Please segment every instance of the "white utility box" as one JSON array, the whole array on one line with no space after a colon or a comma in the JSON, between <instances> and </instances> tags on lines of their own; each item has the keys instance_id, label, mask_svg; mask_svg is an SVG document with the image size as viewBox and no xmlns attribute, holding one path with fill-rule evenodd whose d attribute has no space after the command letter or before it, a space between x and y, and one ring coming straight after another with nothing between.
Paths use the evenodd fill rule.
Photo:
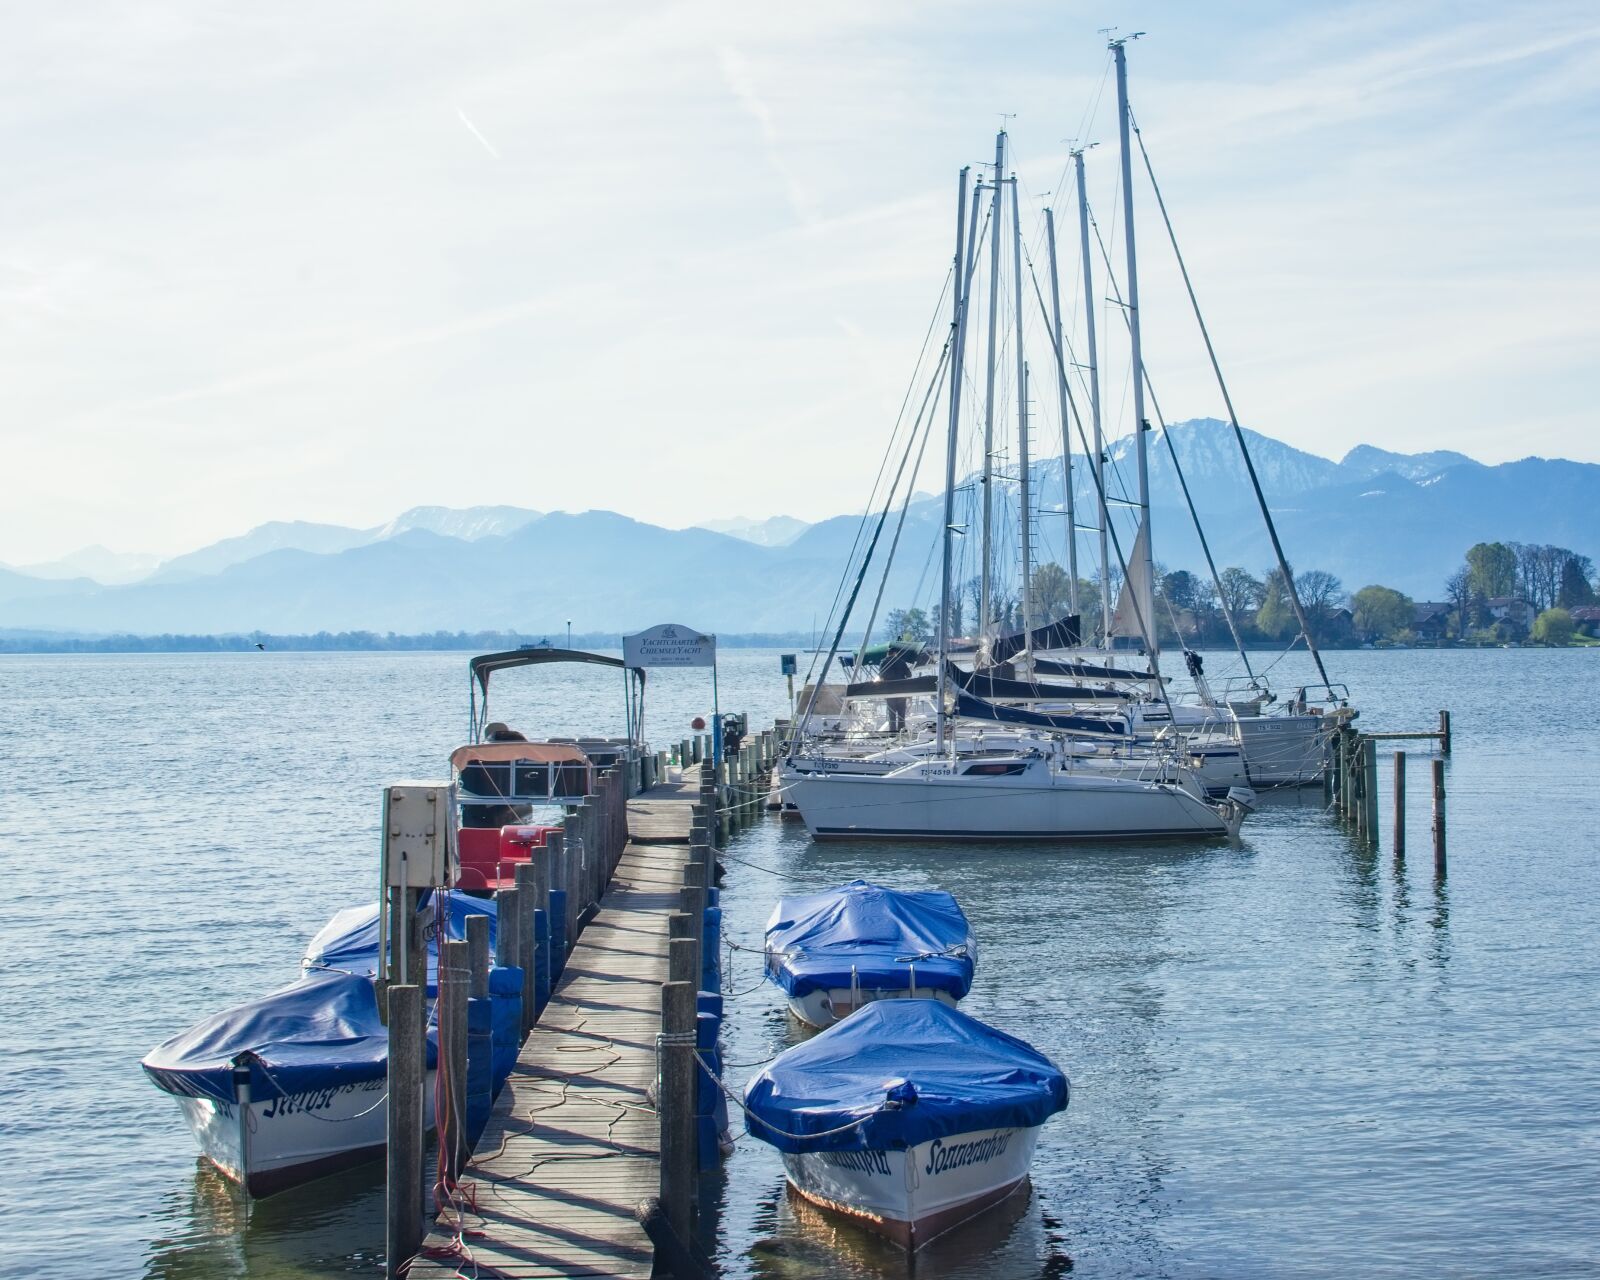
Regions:
<instances>
[{"instance_id":1,"label":"white utility box","mask_svg":"<svg viewBox=\"0 0 1600 1280\"><path fill-rule=\"evenodd\" d=\"M446 781L406 781L388 785L384 790L383 862L385 883L390 887L413 888L443 887L454 882L458 871L454 834L452 785Z\"/></svg>"}]
</instances>

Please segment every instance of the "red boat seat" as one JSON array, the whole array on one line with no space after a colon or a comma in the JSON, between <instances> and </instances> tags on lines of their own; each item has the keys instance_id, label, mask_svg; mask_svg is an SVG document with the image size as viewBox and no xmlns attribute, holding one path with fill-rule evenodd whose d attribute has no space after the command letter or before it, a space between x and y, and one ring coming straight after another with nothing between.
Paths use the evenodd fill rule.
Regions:
<instances>
[{"instance_id":1,"label":"red boat seat","mask_svg":"<svg viewBox=\"0 0 1600 1280\"><path fill-rule=\"evenodd\" d=\"M562 829L558 826L518 824L497 828L462 827L457 831L460 874L455 887L467 891L495 891L513 886L515 865L530 861L532 849L546 847L549 835Z\"/></svg>"}]
</instances>

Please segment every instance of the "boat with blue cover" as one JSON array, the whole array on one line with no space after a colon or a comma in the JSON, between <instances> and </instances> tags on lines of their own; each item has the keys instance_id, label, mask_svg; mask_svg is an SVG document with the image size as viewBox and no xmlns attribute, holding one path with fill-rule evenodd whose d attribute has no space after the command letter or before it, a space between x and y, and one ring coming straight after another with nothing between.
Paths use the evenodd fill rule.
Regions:
<instances>
[{"instance_id":1,"label":"boat with blue cover","mask_svg":"<svg viewBox=\"0 0 1600 1280\"><path fill-rule=\"evenodd\" d=\"M1068 1079L1048 1058L1024 1042L936 1000L880 1001L780 1056L751 1080L744 1094L747 1132L779 1149L791 1188L805 1199L853 1218L911 1251L1006 1199L1023 1187L1042 1125L1069 1103Z\"/></svg>"},{"instance_id":2,"label":"boat with blue cover","mask_svg":"<svg viewBox=\"0 0 1600 1280\"><path fill-rule=\"evenodd\" d=\"M253 1196L262 1197L382 1156L386 1143L387 1031L379 1015L376 981L381 971L377 905L370 904L338 911L307 947L298 981L209 1017L154 1049L140 1064L156 1086L176 1099L204 1157ZM489 1003L482 1015L469 1008L469 1038L479 1019L492 1046L485 1089L496 1091L514 1061L521 1020L521 970L492 970ZM436 1021L438 938L464 939L469 915L489 916L491 949L498 918L494 901L448 893L428 895L421 905L427 948L427 990L430 1025ZM433 1081L437 1056L436 1027L429 1025L423 1127L433 1126Z\"/></svg>"},{"instance_id":3,"label":"boat with blue cover","mask_svg":"<svg viewBox=\"0 0 1600 1280\"><path fill-rule=\"evenodd\" d=\"M927 998L955 1005L971 988L978 949L966 917L953 896L944 891L898 891L858 879L824 892L781 897L767 926L765 945L767 977L784 990L793 1014L811 1026L827 1028L870 1002L898 998Z\"/></svg>"},{"instance_id":4,"label":"boat with blue cover","mask_svg":"<svg viewBox=\"0 0 1600 1280\"><path fill-rule=\"evenodd\" d=\"M387 1031L379 1016L375 986L370 979L336 971L309 972L287 986L207 1018L149 1053L140 1064L155 1085L175 1098L205 1158L254 1196L265 1196L381 1156L386 1143ZM437 1057L436 1037L430 1030L427 1048L428 1085L424 1088L425 1108L431 1113L432 1081Z\"/></svg>"}]
</instances>

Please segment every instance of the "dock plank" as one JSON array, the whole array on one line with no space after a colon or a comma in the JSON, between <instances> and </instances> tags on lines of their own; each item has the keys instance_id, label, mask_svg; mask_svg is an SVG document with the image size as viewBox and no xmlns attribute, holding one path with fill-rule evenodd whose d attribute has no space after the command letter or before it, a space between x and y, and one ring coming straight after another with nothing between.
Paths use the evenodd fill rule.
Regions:
<instances>
[{"instance_id":1,"label":"dock plank","mask_svg":"<svg viewBox=\"0 0 1600 1280\"><path fill-rule=\"evenodd\" d=\"M551 1000L524 1044L463 1179L473 1201L459 1214L442 1214L407 1273L414 1280L442 1280L462 1274L538 1280L559 1277L649 1277L653 1266L653 1247L633 1216L636 1205L659 1192L659 1126L652 1102L661 986L667 977L668 916L678 909L695 786L669 783L629 802L630 841L592 923L584 929Z\"/></svg>"}]
</instances>

